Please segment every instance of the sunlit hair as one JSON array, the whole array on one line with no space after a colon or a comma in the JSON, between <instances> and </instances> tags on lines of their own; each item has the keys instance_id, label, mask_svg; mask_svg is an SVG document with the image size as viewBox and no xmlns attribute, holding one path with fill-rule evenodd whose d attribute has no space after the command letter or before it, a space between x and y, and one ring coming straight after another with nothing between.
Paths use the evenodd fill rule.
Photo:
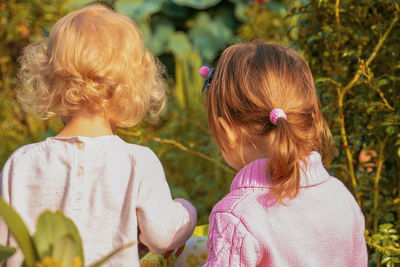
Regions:
<instances>
[{"instance_id":1,"label":"sunlit hair","mask_svg":"<svg viewBox=\"0 0 400 267\"><path fill-rule=\"evenodd\" d=\"M71 116L81 111L96 112L103 112L111 122L120 127L127 127L135 125L147 115L157 117L165 105L166 99L165 93L166 85L162 76L164 69L152 54L145 48L141 34L137 26L127 17L100 5L90 5L67 15L59 20L54 26L47 40L27 47L20 59L19 79L21 83L21 88L18 95L20 102L30 110L45 118L56 116Z\"/></svg>"},{"instance_id":2,"label":"sunlit hair","mask_svg":"<svg viewBox=\"0 0 400 267\"><path fill-rule=\"evenodd\" d=\"M207 91L206 103L208 111L208 121L212 133L222 150L229 151L226 139L226 134L217 117L223 117L230 125L242 127L259 136L271 136L271 150L269 155L268 168L273 185L272 191L279 202L286 198L293 198L299 193L301 166L306 166L306 157L314 150L326 155L332 142L331 134L319 108L319 103L312 75L308 66L302 58L292 49L274 44L267 44L263 41L257 40L250 43L233 45L226 49L221 56L215 70L214 76ZM282 108L287 116L287 120L278 118L276 126L269 119L269 113L275 108Z\"/></svg>"}]
</instances>

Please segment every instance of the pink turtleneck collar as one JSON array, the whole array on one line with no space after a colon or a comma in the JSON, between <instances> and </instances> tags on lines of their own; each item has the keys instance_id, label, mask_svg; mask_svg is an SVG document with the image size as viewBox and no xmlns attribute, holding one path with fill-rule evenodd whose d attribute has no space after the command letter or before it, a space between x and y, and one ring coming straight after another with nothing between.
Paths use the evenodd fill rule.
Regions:
<instances>
[{"instance_id":1,"label":"pink turtleneck collar","mask_svg":"<svg viewBox=\"0 0 400 267\"><path fill-rule=\"evenodd\" d=\"M267 174L266 164L268 160L264 158L254 161L243 167L236 175L232 182L231 187L231 191L241 188L245 188L252 187L260 188L271 187L271 182ZM314 151L309 156L307 159L307 168L302 172L300 184L300 188L314 186L322 183L327 180L330 176L329 174L323 166L321 157L319 153Z\"/></svg>"}]
</instances>

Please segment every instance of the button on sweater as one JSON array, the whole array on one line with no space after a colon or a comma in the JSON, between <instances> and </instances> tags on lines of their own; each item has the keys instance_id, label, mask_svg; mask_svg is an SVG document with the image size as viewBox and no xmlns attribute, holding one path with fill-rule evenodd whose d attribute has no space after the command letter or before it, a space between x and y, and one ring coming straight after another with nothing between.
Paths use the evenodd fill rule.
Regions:
<instances>
[{"instance_id":1,"label":"button on sweater","mask_svg":"<svg viewBox=\"0 0 400 267\"><path fill-rule=\"evenodd\" d=\"M105 266L139 266L137 246L138 239L156 253L180 247L191 235L196 224L196 210L190 203L182 199L173 200L160 161L154 153L146 147L126 143L117 136L102 136L94 138L79 137L63 138L49 138L42 142L28 145L19 149L9 158L2 171L2 196L22 217L32 234L35 230L37 217L45 210L61 210L74 221L82 237L86 264L92 263L120 246L135 241L135 246L125 249L105 264ZM16 245L9 237L5 223L0 219L0 244ZM19 253L8 261L8 266L21 266L21 254Z\"/></svg>"},{"instance_id":2,"label":"button on sweater","mask_svg":"<svg viewBox=\"0 0 400 267\"><path fill-rule=\"evenodd\" d=\"M239 266L310 267L366 267L368 259L364 233L365 224L363 215L358 205L350 192L339 180L329 175L322 163L320 155L313 151L307 160L307 167L301 175L301 187L298 195L293 200L285 199L285 206L276 201L271 195L270 191L271 183L266 170L267 159L259 159L242 168L232 181L230 193L215 205L210 216L210 230L208 240L209 256L205 267Z\"/></svg>"}]
</instances>

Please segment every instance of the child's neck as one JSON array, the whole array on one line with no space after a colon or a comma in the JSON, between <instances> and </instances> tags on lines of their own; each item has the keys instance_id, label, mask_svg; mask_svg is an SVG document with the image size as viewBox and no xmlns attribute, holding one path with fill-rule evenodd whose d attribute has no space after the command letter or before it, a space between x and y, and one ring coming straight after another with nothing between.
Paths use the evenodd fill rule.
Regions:
<instances>
[{"instance_id":1,"label":"child's neck","mask_svg":"<svg viewBox=\"0 0 400 267\"><path fill-rule=\"evenodd\" d=\"M91 138L100 136L109 135L113 135L113 127L109 120L107 120L103 113L92 113L82 112L84 113L79 113L73 116L66 121L65 126L62 131L57 134L57 137L67 137L78 136L91 137Z\"/></svg>"}]
</instances>

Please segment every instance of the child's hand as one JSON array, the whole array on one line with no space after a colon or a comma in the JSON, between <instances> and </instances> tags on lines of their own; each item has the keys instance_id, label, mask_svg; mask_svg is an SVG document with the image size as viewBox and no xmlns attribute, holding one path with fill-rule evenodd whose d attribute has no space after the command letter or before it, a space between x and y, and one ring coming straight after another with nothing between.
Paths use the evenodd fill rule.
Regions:
<instances>
[{"instance_id":1,"label":"child's hand","mask_svg":"<svg viewBox=\"0 0 400 267\"><path fill-rule=\"evenodd\" d=\"M181 247L176 250L175 257L179 257L184 250L185 246L185 245L184 243ZM164 259L168 259L174 251L175 250L171 250L167 251L167 252L163 254Z\"/></svg>"}]
</instances>

